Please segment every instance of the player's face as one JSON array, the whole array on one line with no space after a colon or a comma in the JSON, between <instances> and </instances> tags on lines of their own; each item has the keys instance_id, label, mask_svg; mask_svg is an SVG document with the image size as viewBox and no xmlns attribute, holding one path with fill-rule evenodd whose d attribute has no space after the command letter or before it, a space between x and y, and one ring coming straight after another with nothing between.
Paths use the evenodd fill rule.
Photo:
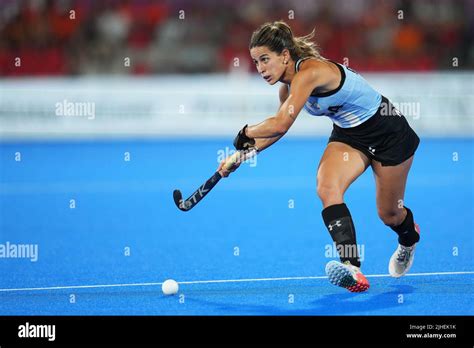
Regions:
<instances>
[{"instance_id":1,"label":"player's face","mask_svg":"<svg viewBox=\"0 0 474 348\"><path fill-rule=\"evenodd\" d=\"M271 85L276 84L283 75L286 69L287 65L284 64L284 58L283 54L278 55L276 52L271 51L268 47L264 46L250 48L250 54L258 72L265 80L265 81Z\"/></svg>"}]
</instances>

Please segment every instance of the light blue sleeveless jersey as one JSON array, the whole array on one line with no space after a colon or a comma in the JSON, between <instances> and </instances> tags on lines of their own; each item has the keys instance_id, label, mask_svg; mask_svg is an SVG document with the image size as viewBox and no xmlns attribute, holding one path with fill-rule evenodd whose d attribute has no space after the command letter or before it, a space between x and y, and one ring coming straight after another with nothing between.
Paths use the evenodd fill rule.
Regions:
<instances>
[{"instance_id":1,"label":"light blue sleeveless jersey","mask_svg":"<svg viewBox=\"0 0 474 348\"><path fill-rule=\"evenodd\" d=\"M357 73L343 65L333 62L337 65L341 73L341 82L337 89L323 93L317 93L313 92L304 105L305 110L314 116L327 116L338 126L342 128L350 128L358 126L373 116L379 108L381 101L381 95L371 87L365 79ZM295 66L297 73L299 70L299 65L305 59L299 59Z\"/></svg>"}]
</instances>

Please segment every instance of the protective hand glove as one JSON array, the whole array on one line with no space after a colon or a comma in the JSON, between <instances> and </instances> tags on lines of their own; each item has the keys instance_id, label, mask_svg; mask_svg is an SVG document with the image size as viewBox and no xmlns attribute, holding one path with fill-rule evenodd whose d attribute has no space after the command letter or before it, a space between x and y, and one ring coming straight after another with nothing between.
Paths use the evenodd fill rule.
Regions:
<instances>
[{"instance_id":1,"label":"protective hand glove","mask_svg":"<svg viewBox=\"0 0 474 348\"><path fill-rule=\"evenodd\" d=\"M247 150L255 146L255 139L251 138L248 137L245 133L246 129L249 125L245 125L239 132L235 138L233 143L235 148L238 150Z\"/></svg>"}]
</instances>

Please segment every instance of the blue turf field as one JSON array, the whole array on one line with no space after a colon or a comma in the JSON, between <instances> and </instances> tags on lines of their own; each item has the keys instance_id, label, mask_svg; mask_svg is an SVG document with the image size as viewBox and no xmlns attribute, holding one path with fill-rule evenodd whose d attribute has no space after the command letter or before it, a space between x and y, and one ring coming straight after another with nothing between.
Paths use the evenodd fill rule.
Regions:
<instances>
[{"instance_id":1,"label":"blue turf field","mask_svg":"<svg viewBox=\"0 0 474 348\"><path fill-rule=\"evenodd\" d=\"M363 272L370 276L371 288L367 293L353 294L332 285L325 278L308 278L324 276L324 266L330 259L325 256L325 246L332 242L321 220L321 205L315 194L315 173L326 139L289 139L281 141L259 156L256 167L245 164L228 179L224 180L193 210L184 214L174 206L172 191L178 187L186 197L210 176L217 165L217 151L231 145L229 139L213 140L193 140L49 142L0 143L0 243L37 244L39 249L37 263L28 259L0 258L0 315L58 315L143 314L176 315L447 315L474 314L473 209L473 139L423 139L410 174L405 202L412 209L421 228L422 238L410 276L398 280L386 277L388 260L397 244L396 235L379 221L376 213L374 180L370 169L347 191L346 200L355 221L359 243L365 246ZM169 277L182 282L243 279L247 281L181 284L178 296L162 296L160 283ZM73 288L18 291L3 291L14 288L45 288L68 287ZM75 286L133 284L126 286L79 288ZM124 152L130 152L130 161L124 161ZM446 272L472 272L468 274L442 274ZM21 161L15 161L16 152L21 153ZM70 209L71 199L75 199L75 209ZM274 280L280 278L303 277L299 279Z\"/></svg>"}]
</instances>

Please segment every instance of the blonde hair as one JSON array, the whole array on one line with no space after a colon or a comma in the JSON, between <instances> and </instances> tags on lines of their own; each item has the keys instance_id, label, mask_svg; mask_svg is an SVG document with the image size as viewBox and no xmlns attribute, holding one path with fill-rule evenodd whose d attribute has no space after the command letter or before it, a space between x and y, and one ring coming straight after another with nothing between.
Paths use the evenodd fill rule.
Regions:
<instances>
[{"instance_id":1,"label":"blonde hair","mask_svg":"<svg viewBox=\"0 0 474 348\"><path fill-rule=\"evenodd\" d=\"M311 58L324 59L320 54L318 46L312 40L316 34L314 29L310 34L299 37L295 37L289 25L283 21L276 21L274 22L268 22L264 24L252 34L249 46L249 49L262 46L267 46L270 50L279 54L285 49L289 51L292 59L296 61L301 58Z\"/></svg>"}]
</instances>

